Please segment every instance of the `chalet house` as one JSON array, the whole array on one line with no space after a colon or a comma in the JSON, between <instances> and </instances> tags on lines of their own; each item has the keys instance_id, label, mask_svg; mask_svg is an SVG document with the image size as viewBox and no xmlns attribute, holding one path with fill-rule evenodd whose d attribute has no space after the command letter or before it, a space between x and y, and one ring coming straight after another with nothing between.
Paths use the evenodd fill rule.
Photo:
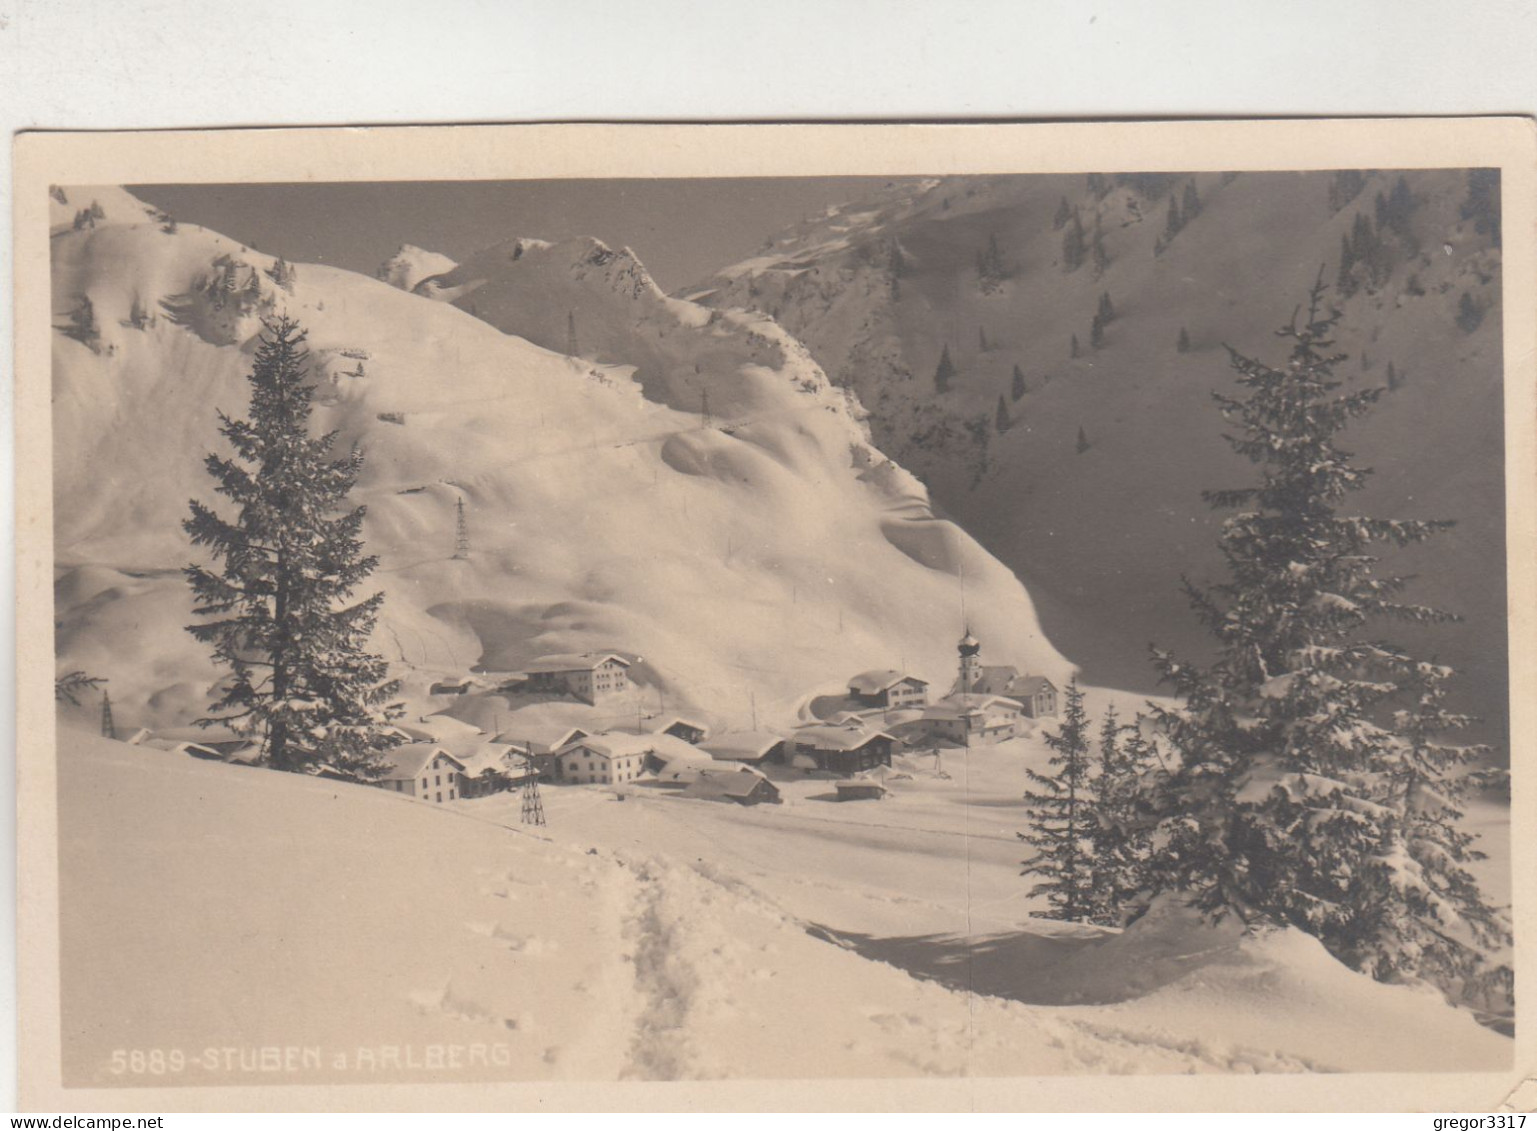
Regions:
<instances>
[{"instance_id":1,"label":"chalet house","mask_svg":"<svg viewBox=\"0 0 1537 1131\"><path fill-rule=\"evenodd\" d=\"M680 739L691 744L698 745L710 734L708 725L700 721L680 716L667 716L657 720L648 729L653 733L666 734Z\"/></svg>"},{"instance_id":2,"label":"chalet house","mask_svg":"<svg viewBox=\"0 0 1537 1131\"><path fill-rule=\"evenodd\" d=\"M624 693L633 686L628 675L630 660L616 653L591 653L546 655L526 665L527 682L524 689L533 692L551 692L571 695L592 705L597 705Z\"/></svg>"},{"instance_id":3,"label":"chalet house","mask_svg":"<svg viewBox=\"0 0 1537 1131\"><path fill-rule=\"evenodd\" d=\"M891 735L864 725L849 724L841 726L816 725L800 728L787 740L793 747L791 754L792 762L820 770L843 774L859 773L880 765L890 766L892 752L898 741Z\"/></svg>"},{"instance_id":4,"label":"chalet house","mask_svg":"<svg viewBox=\"0 0 1537 1131\"><path fill-rule=\"evenodd\" d=\"M744 772L739 769L734 771L700 773L684 791L683 796L702 799L732 802L743 805L754 805L764 803L781 803L780 789L765 777L755 772Z\"/></svg>"},{"instance_id":5,"label":"chalet house","mask_svg":"<svg viewBox=\"0 0 1537 1131\"><path fill-rule=\"evenodd\" d=\"M956 745L980 745L993 744L1014 737L1018 732L1023 707L1020 702L1006 697L977 693L965 694L955 693L926 708L919 722L920 732L928 742L950 742Z\"/></svg>"},{"instance_id":6,"label":"chalet house","mask_svg":"<svg viewBox=\"0 0 1537 1131\"><path fill-rule=\"evenodd\" d=\"M849 700L861 708L898 709L923 706L927 700L927 682L892 669L876 669L859 673L848 681Z\"/></svg>"},{"instance_id":7,"label":"chalet house","mask_svg":"<svg viewBox=\"0 0 1537 1131\"><path fill-rule=\"evenodd\" d=\"M700 743L701 748L717 761L728 761L754 765L766 762L782 764L786 761L786 740L777 734L761 731L726 732Z\"/></svg>"},{"instance_id":8,"label":"chalet house","mask_svg":"<svg viewBox=\"0 0 1537 1131\"><path fill-rule=\"evenodd\" d=\"M386 773L373 783L381 788L434 803L456 800L460 795L462 775L466 772L465 762L434 743L417 742L397 747L385 753L384 758L389 767Z\"/></svg>"},{"instance_id":9,"label":"chalet house","mask_svg":"<svg viewBox=\"0 0 1537 1131\"><path fill-rule=\"evenodd\" d=\"M691 745L671 735L659 734L652 736L651 748L646 757L646 767L660 787L683 788L691 784L700 773L732 768L717 761L705 749Z\"/></svg>"},{"instance_id":10,"label":"chalet house","mask_svg":"<svg viewBox=\"0 0 1537 1131\"><path fill-rule=\"evenodd\" d=\"M669 736L645 735L610 732L582 738L562 749L558 755L558 780L575 784L610 784L632 781L648 770L648 760L660 738L688 746Z\"/></svg>"},{"instance_id":11,"label":"chalet house","mask_svg":"<svg viewBox=\"0 0 1537 1131\"><path fill-rule=\"evenodd\" d=\"M543 780L555 780L559 775L558 754L572 743L589 736L589 732L579 727L556 724L525 724L507 730L494 737L493 742L510 748L524 758L530 769Z\"/></svg>"},{"instance_id":12,"label":"chalet house","mask_svg":"<svg viewBox=\"0 0 1537 1131\"><path fill-rule=\"evenodd\" d=\"M1045 676L1024 676L1015 682L1009 696L1020 701L1025 715L1032 718L1056 717L1058 713L1058 696L1056 687Z\"/></svg>"},{"instance_id":13,"label":"chalet house","mask_svg":"<svg viewBox=\"0 0 1537 1131\"><path fill-rule=\"evenodd\" d=\"M460 774L459 795L466 798L476 798L508 790L521 785L535 773L526 759L507 746L485 745L472 752L460 756L465 768Z\"/></svg>"}]
</instances>

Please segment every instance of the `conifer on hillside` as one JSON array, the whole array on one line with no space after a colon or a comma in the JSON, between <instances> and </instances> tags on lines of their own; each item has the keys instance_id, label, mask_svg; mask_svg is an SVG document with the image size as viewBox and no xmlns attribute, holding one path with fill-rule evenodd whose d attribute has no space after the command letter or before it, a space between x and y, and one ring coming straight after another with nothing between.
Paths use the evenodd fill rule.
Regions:
<instances>
[{"instance_id":1,"label":"conifer on hillside","mask_svg":"<svg viewBox=\"0 0 1537 1131\"><path fill-rule=\"evenodd\" d=\"M184 571L195 597L195 614L205 619L186 628L200 642L212 645L214 664L227 669L204 722L224 724L260 743L265 760L274 768L299 771L319 763L364 780L378 775L381 754L399 740L386 727L400 709L387 703L399 686L388 679L386 662L366 649L383 600L383 593L345 604L377 567L377 559L364 554L360 534L366 508L343 509L364 463L360 450L333 459L334 432L313 438L308 431L313 402L302 328L284 316L266 322L248 378L251 389L250 420L237 420L219 412L220 431L234 451L233 459L210 453L204 462L217 490L238 508L232 520L194 499L184 526L194 545L208 548L219 570L192 563Z\"/></svg>"},{"instance_id":2,"label":"conifer on hillside","mask_svg":"<svg viewBox=\"0 0 1537 1131\"><path fill-rule=\"evenodd\" d=\"M1025 378L1018 364L1014 364L1012 373L1011 396L1014 401L1020 400L1027 392Z\"/></svg>"},{"instance_id":3,"label":"conifer on hillside","mask_svg":"<svg viewBox=\"0 0 1537 1131\"><path fill-rule=\"evenodd\" d=\"M948 392L956 371L946 343L942 348L942 353L936 368L934 379L936 391L940 393Z\"/></svg>"},{"instance_id":4,"label":"conifer on hillside","mask_svg":"<svg viewBox=\"0 0 1537 1131\"><path fill-rule=\"evenodd\" d=\"M1432 977L1469 962L1497 918L1477 890L1454 875L1452 854L1428 850L1422 860L1404 848L1420 818L1405 780L1439 793L1449 777L1403 714L1392 716L1425 669L1401 649L1380 640L1377 625L1386 620L1435 623L1453 619L1444 612L1399 600L1408 579L1382 571L1376 547L1419 544L1452 524L1442 521L1380 519L1349 513L1341 505L1370 478L1335 438L1380 399L1382 387L1343 391L1333 371L1345 358L1332 348L1339 311L1324 309L1322 280L1312 288L1303 318L1280 331L1294 342L1288 363L1278 368L1229 350L1241 395L1214 394L1230 426L1229 444L1261 470L1257 485L1204 493L1211 506L1232 511L1219 535L1229 579L1207 588L1185 583L1192 608L1217 640L1216 658L1203 667L1155 650L1155 663L1180 700L1176 708L1152 707L1152 717L1177 762L1143 800L1159 846L1148 873L1153 890L1175 892L1215 919L1234 914L1248 925L1292 925L1317 936L1336 957L1379 978ZM1476 940L1453 959L1432 957L1425 941L1431 935Z\"/></svg>"},{"instance_id":5,"label":"conifer on hillside","mask_svg":"<svg viewBox=\"0 0 1537 1131\"><path fill-rule=\"evenodd\" d=\"M1043 736L1054 754L1048 761L1051 772L1026 771L1033 788L1025 792L1025 813L1031 827L1017 836L1037 851L1023 863L1023 875L1042 877L1031 889L1031 895L1045 895L1048 906L1045 917L1081 922L1090 921L1095 913L1092 869L1095 820L1090 779L1092 765L1084 698L1074 677L1066 688L1063 720L1057 732Z\"/></svg>"},{"instance_id":6,"label":"conifer on hillside","mask_svg":"<svg viewBox=\"0 0 1537 1131\"><path fill-rule=\"evenodd\" d=\"M1081 267L1085 260L1088 250L1085 232L1080 215L1075 208L1064 233L1062 248L1062 261L1064 271L1070 273Z\"/></svg>"},{"instance_id":7,"label":"conifer on hillside","mask_svg":"<svg viewBox=\"0 0 1537 1131\"><path fill-rule=\"evenodd\" d=\"M1139 821L1137 804L1152 757L1136 726L1122 725L1113 706L1107 709L1099 731L1098 760L1093 781L1094 823L1091 832L1092 856L1091 875L1095 921L1105 925L1120 925L1140 910L1139 896L1146 882L1147 861L1151 853L1150 837Z\"/></svg>"}]
</instances>

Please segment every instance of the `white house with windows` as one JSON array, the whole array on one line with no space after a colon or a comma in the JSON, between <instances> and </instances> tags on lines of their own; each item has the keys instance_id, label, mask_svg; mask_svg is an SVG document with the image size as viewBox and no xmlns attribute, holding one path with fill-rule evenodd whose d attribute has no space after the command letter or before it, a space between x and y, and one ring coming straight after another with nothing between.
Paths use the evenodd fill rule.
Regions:
<instances>
[{"instance_id":1,"label":"white house with windows","mask_svg":"<svg viewBox=\"0 0 1537 1131\"><path fill-rule=\"evenodd\" d=\"M592 705L596 705L629 691L633 686L628 674L631 660L615 652L590 652L586 653L554 654L540 657L525 666L526 690L569 694Z\"/></svg>"},{"instance_id":2,"label":"white house with windows","mask_svg":"<svg viewBox=\"0 0 1537 1131\"><path fill-rule=\"evenodd\" d=\"M390 769L373 783L380 788L435 803L454 801L461 796L461 777L467 768L464 762L439 745L423 741L395 747L383 756Z\"/></svg>"},{"instance_id":3,"label":"white house with windows","mask_svg":"<svg viewBox=\"0 0 1537 1131\"><path fill-rule=\"evenodd\" d=\"M848 693L851 702L862 708L901 709L925 706L927 699L927 682L894 669L874 669L854 675L848 682Z\"/></svg>"},{"instance_id":4,"label":"white house with windows","mask_svg":"<svg viewBox=\"0 0 1537 1131\"><path fill-rule=\"evenodd\" d=\"M633 781L647 770L646 759L651 754L659 736L648 734L633 734L611 732L582 738L560 750L558 757L558 781L575 784L611 784Z\"/></svg>"}]
</instances>

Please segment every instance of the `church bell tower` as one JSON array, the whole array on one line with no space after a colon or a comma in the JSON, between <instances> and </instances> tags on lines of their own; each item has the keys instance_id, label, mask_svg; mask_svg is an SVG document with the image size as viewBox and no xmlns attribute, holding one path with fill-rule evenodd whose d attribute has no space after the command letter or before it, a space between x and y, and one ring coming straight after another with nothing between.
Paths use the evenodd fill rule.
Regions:
<instances>
[{"instance_id":1,"label":"church bell tower","mask_svg":"<svg viewBox=\"0 0 1537 1131\"><path fill-rule=\"evenodd\" d=\"M959 662L959 678L957 688L958 693L970 693L982 677L982 666L980 660L980 643L972 634L968 626L965 634L958 644Z\"/></svg>"}]
</instances>

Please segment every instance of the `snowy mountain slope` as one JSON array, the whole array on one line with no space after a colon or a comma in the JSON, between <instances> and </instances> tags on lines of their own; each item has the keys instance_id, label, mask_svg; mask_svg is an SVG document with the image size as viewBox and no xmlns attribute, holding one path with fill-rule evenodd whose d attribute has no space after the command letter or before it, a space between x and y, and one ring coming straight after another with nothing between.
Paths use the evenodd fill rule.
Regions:
<instances>
[{"instance_id":1,"label":"snowy mountain slope","mask_svg":"<svg viewBox=\"0 0 1537 1131\"><path fill-rule=\"evenodd\" d=\"M453 270L456 265L449 257L408 244L403 244L394 254L381 265L376 274L379 279L402 290L411 291L425 278Z\"/></svg>"},{"instance_id":2,"label":"snowy mountain slope","mask_svg":"<svg viewBox=\"0 0 1537 1131\"><path fill-rule=\"evenodd\" d=\"M191 554L180 524L189 497L213 498L201 456L218 444L216 410L244 414L250 356L262 314L284 310L307 326L318 392L315 424L368 453L356 498L370 507L363 537L382 565L372 581L388 593L376 643L406 680L406 693L426 710L425 686L446 672L511 669L542 653L616 647L645 657L635 670L646 704L697 710L722 721L775 720L813 689L877 664L902 663L934 682L949 680L962 600L990 641L990 656L1063 679L1069 669L1044 639L1018 579L954 526L932 518L923 488L871 446L847 402L797 344L761 317L713 312L661 296L634 258L590 242L553 247L525 240L526 262L508 276L465 278L484 313L516 298L549 323L527 327L534 338L564 338L569 314L601 362L563 356L443 304L343 270L301 264L286 275L273 260L211 231L161 221L120 190L68 189L70 196L106 201L96 221L76 231L64 211L54 246L57 636L59 664L108 678L120 725L185 723L202 711L214 671L184 631L191 605L178 571ZM452 560L457 500L464 499L472 547L468 560Z\"/></svg>"},{"instance_id":3,"label":"snowy mountain slope","mask_svg":"<svg viewBox=\"0 0 1537 1131\"><path fill-rule=\"evenodd\" d=\"M1015 570L1032 590L1050 635L1093 683L1149 688L1148 641L1198 652L1203 639L1179 592L1179 576L1219 577L1214 517L1199 498L1201 490L1242 484L1251 473L1220 440L1223 424L1208 394L1233 387L1223 342L1280 365L1285 347L1273 337L1323 265L1331 283L1357 215L1373 218L1376 194L1391 194L1398 173L1375 172L1345 207L1331 212L1328 174L1284 173L1147 177L1098 193L1080 176L959 178L910 184L808 221L753 258L684 290L709 306L764 310L804 343L835 383L854 390L868 411L874 443L925 480L938 506ZM1396 560L1418 577L1415 596L1462 612L1465 624L1413 641L1463 670L1459 699L1504 728L1504 598L1502 560L1500 261L1488 235L1460 213L1468 189L1462 171L1410 171L1412 240L1385 234L1390 269L1382 281L1342 300L1342 377L1356 383L1400 385L1347 438L1378 474L1358 504L1369 513L1458 519L1455 532ZM1057 215L1065 200L1085 227L1085 264L1067 273ZM1165 239L1169 195L1181 196L1194 185L1201 207L1170 241ZM1091 322L1103 292L1115 308L1101 349L1091 344ZM946 349L956 370L947 392L936 392L935 372ZM1484 316L1471 330L1457 324L1463 293ZM1097 224L1107 261L1098 271L1090 249ZM1011 425L1000 434L995 417L1001 396ZM995 239L998 261L980 269ZM1027 391L1014 397L1015 365Z\"/></svg>"},{"instance_id":4,"label":"snowy mountain slope","mask_svg":"<svg viewBox=\"0 0 1537 1131\"><path fill-rule=\"evenodd\" d=\"M75 1086L163 1083L165 1077L113 1071L113 1049L152 1047L183 1052L178 1083L768 1078L1342 1070L1435 1071L1508 1068L1512 1043L1430 998L1348 973L1294 931L1247 941L1167 922L1106 941L1103 961L1081 947L1072 961L1092 1003L1061 1009L965 992L834 944L712 856L692 864L668 819L650 821L648 846L615 848L601 838L608 823L584 817L598 791L547 790L551 824L532 837L471 802L450 810L359 786L222 765L64 730L59 750L64 1083ZM299 1049L292 1073L260 1074L262 1046ZM653 807L729 808L664 796ZM831 871L822 883L858 885L862 877Z\"/></svg>"}]
</instances>

